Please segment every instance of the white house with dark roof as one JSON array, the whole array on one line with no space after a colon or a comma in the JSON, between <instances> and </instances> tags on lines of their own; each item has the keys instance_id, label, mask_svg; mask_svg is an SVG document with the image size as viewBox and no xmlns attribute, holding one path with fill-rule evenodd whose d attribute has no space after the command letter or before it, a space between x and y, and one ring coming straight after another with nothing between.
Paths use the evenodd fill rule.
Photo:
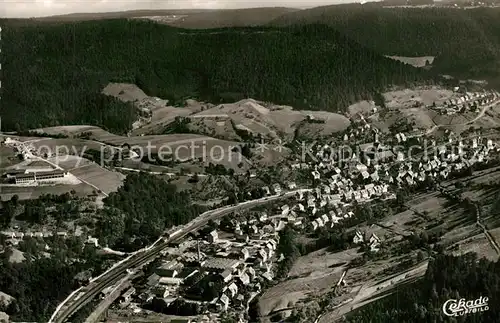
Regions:
<instances>
[{"instance_id":1,"label":"white house with dark roof","mask_svg":"<svg viewBox=\"0 0 500 323\"><path fill-rule=\"evenodd\" d=\"M246 286L247 285L250 283L250 278L248 274L246 273L244 273L239 276L239 280L240 280L242 284Z\"/></svg>"},{"instance_id":2,"label":"white house with dark roof","mask_svg":"<svg viewBox=\"0 0 500 323\"><path fill-rule=\"evenodd\" d=\"M363 242L364 242L364 238L361 232L357 230L353 239L353 243L355 244L359 244Z\"/></svg>"},{"instance_id":3,"label":"white house with dark roof","mask_svg":"<svg viewBox=\"0 0 500 323\"><path fill-rule=\"evenodd\" d=\"M263 262L266 262L268 259L268 255L264 249L264 248L260 249L259 248L258 255L261 258Z\"/></svg>"},{"instance_id":4,"label":"white house with dark roof","mask_svg":"<svg viewBox=\"0 0 500 323\"><path fill-rule=\"evenodd\" d=\"M228 296L224 293L222 295L217 303L221 311L227 311L230 304L230 300Z\"/></svg>"},{"instance_id":5,"label":"white house with dark roof","mask_svg":"<svg viewBox=\"0 0 500 323\"><path fill-rule=\"evenodd\" d=\"M211 243L216 243L218 240L218 234L216 230L214 230L210 232L208 236L208 241Z\"/></svg>"},{"instance_id":6,"label":"white house with dark roof","mask_svg":"<svg viewBox=\"0 0 500 323\"><path fill-rule=\"evenodd\" d=\"M311 222L311 226L313 231L316 231L318 228L318 224L315 220Z\"/></svg>"}]
</instances>

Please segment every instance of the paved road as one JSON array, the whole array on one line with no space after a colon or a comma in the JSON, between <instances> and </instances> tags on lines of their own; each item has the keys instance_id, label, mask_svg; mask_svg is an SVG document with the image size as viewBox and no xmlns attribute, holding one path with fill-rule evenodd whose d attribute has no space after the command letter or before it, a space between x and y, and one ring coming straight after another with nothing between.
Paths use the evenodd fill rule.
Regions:
<instances>
[{"instance_id":1,"label":"paved road","mask_svg":"<svg viewBox=\"0 0 500 323\"><path fill-rule=\"evenodd\" d=\"M303 191L312 191L309 189L297 189L283 194L270 196L255 200L243 202L232 206L227 206L214 210L208 211L200 215L199 217L183 227L181 232L172 239L159 239L152 245L144 249L133 254L120 262L106 272L97 277L92 279L90 284L79 289L74 292L64 301L58 306L49 321L49 323L63 323L76 312L100 293L103 289L116 283L127 275L127 269L137 269L150 262L159 256L160 252L166 248L170 242L178 241L185 237L188 233L196 231L208 223L209 220L214 220L237 210L249 208L262 204L292 196L298 192Z\"/></svg>"}]
</instances>

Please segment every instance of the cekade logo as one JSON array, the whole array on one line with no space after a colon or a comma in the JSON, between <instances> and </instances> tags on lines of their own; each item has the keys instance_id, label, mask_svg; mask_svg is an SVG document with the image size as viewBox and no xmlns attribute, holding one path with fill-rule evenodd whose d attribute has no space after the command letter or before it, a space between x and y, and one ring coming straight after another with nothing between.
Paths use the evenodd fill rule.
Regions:
<instances>
[{"instance_id":1,"label":"cekade logo","mask_svg":"<svg viewBox=\"0 0 500 323\"><path fill-rule=\"evenodd\" d=\"M443 313L448 316L462 316L469 313L474 313L483 312L489 310L488 301L488 297L482 297L481 297L473 301L471 300L467 301L463 298L459 300L451 299L447 301L443 304L442 309Z\"/></svg>"}]
</instances>

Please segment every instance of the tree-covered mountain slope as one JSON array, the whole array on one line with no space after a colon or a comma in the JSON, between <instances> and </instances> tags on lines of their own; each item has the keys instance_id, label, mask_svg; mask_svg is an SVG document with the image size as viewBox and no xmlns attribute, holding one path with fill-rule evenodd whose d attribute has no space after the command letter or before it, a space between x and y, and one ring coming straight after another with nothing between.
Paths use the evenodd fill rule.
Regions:
<instances>
[{"instance_id":1,"label":"tree-covered mountain slope","mask_svg":"<svg viewBox=\"0 0 500 323\"><path fill-rule=\"evenodd\" d=\"M287 28L237 28L202 30L185 30L145 21L116 19L53 25L11 26L7 22L2 34L3 46L2 118L4 131L62 124L89 124L101 126L113 132L123 132L129 129L135 117L134 108L100 94L101 90L110 82L135 83L149 95L163 98L179 103L190 97L215 102L233 101L246 97L302 108L340 111L353 101L370 97L379 90L394 84L405 84L432 80L428 72L396 62L361 46L326 26L315 25Z\"/></svg>"}]
</instances>

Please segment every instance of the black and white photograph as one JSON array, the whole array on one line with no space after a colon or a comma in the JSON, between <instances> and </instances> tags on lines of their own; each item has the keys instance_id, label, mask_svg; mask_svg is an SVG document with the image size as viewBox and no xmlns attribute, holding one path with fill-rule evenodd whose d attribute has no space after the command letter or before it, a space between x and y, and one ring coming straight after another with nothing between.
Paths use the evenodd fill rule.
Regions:
<instances>
[{"instance_id":1,"label":"black and white photograph","mask_svg":"<svg viewBox=\"0 0 500 323\"><path fill-rule=\"evenodd\" d=\"M0 0L0 323L493 323L500 322L500 0L249 0Z\"/></svg>"}]
</instances>

